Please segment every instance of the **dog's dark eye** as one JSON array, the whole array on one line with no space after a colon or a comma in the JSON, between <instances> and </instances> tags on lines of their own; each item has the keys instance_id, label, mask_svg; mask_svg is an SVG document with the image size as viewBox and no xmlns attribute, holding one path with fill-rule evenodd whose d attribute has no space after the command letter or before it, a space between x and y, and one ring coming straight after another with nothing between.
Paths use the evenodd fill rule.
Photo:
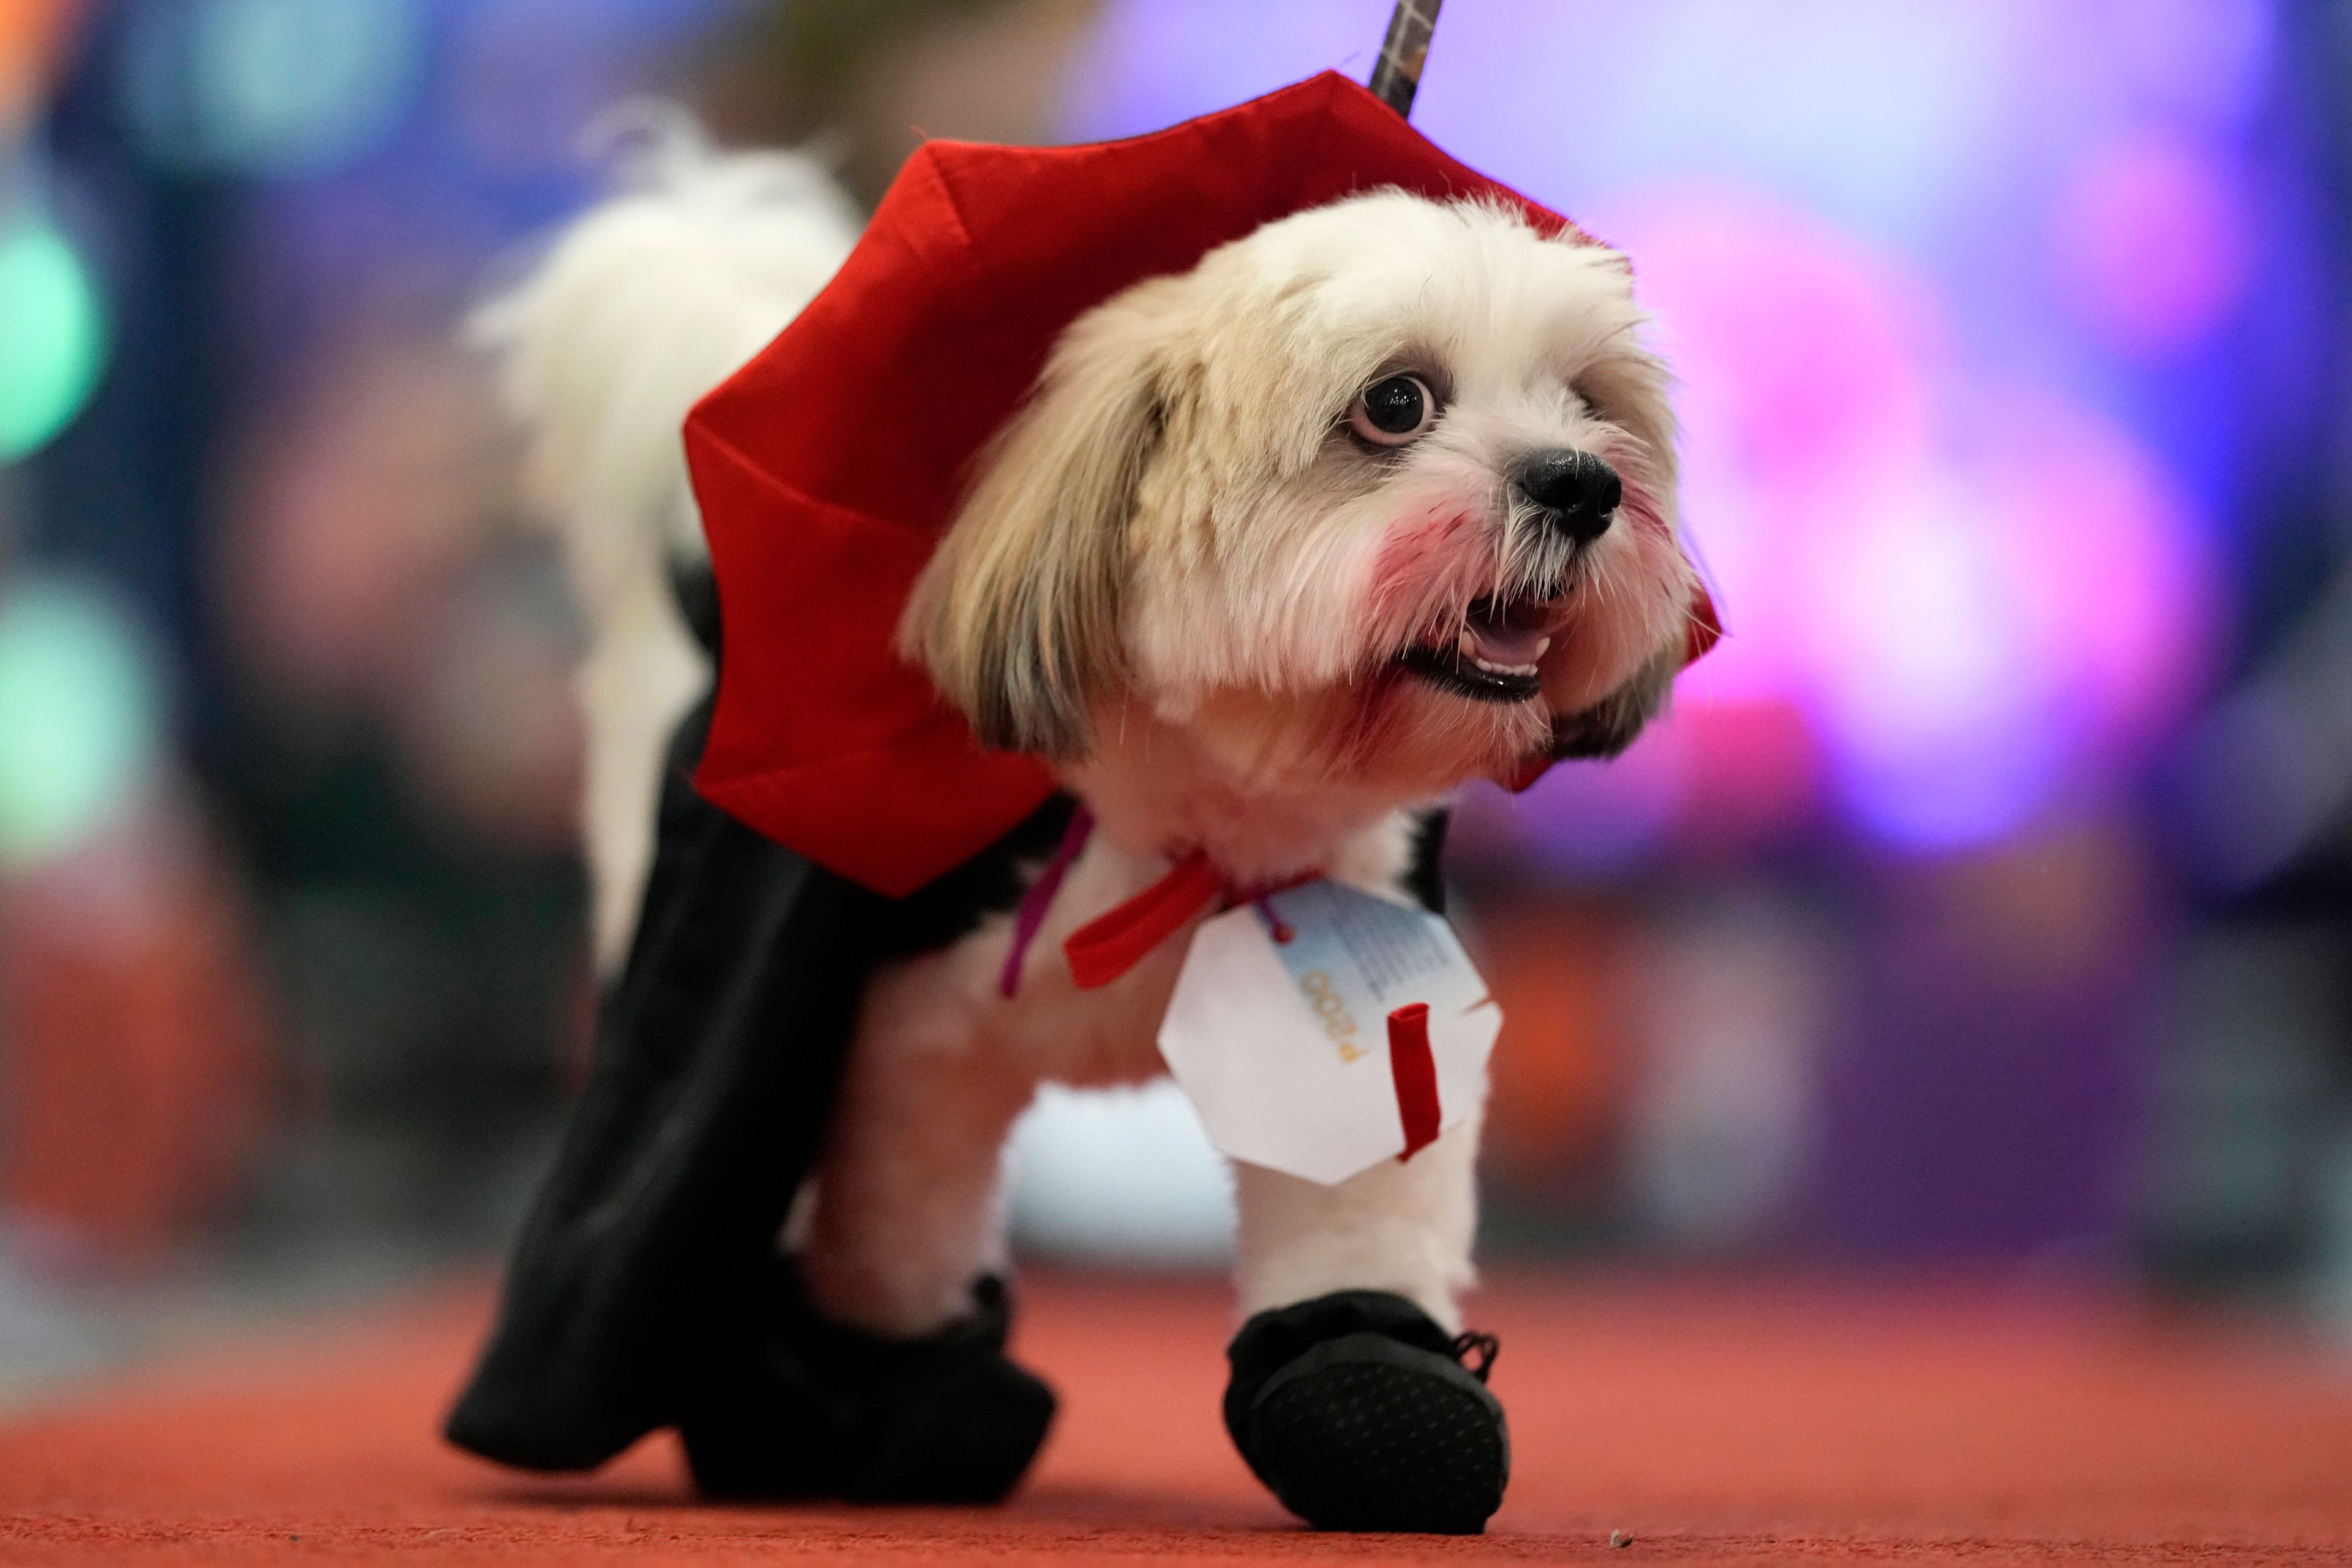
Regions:
<instances>
[{"instance_id":1,"label":"dog's dark eye","mask_svg":"<svg viewBox=\"0 0 2352 1568\"><path fill-rule=\"evenodd\" d=\"M1423 381L1407 374L1381 379L1360 395L1349 411L1349 427L1363 440L1381 447L1401 447L1426 432L1435 421L1436 399Z\"/></svg>"}]
</instances>

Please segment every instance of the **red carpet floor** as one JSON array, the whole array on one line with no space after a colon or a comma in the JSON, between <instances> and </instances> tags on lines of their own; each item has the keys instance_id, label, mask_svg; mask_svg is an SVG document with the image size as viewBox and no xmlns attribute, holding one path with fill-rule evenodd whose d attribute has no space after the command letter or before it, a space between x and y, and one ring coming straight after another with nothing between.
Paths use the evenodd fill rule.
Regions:
<instances>
[{"instance_id":1,"label":"red carpet floor","mask_svg":"<svg viewBox=\"0 0 2352 1568\"><path fill-rule=\"evenodd\" d=\"M0 1425L0 1563L356 1561L520 1564L865 1563L1437 1562L2142 1563L2352 1563L2352 1373L2314 1349L2254 1332L2157 1319L2120 1304L1965 1289L1509 1281L1486 1291L1475 1316L1505 1338L1494 1379L1512 1414L1517 1468L1508 1502L1486 1538L1329 1537L1302 1531L1259 1492L1228 1448L1214 1413L1227 1321L1223 1293L1202 1285L1046 1279L1029 1286L1023 1352L1063 1390L1063 1423L1025 1491L998 1510L713 1510L687 1498L672 1447L650 1442L597 1478L555 1482L509 1476L441 1447L432 1434L485 1311L476 1291L415 1299L387 1313L246 1343L61 1397Z\"/></svg>"}]
</instances>

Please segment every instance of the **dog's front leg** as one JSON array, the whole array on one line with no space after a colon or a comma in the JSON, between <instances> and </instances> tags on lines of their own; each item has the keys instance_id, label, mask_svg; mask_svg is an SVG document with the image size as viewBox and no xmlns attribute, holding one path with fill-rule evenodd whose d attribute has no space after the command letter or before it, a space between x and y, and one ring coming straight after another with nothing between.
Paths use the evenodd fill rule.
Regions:
<instances>
[{"instance_id":1,"label":"dog's front leg","mask_svg":"<svg viewBox=\"0 0 2352 1568\"><path fill-rule=\"evenodd\" d=\"M1404 1163L1388 1162L1329 1187L1245 1163L1235 1166L1240 1223L1238 1283L1245 1323L1233 1343L1224 1420L1242 1455L1285 1504L1316 1525L1334 1529L1476 1532L1499 1504L1509 1465L1503 1411L1484 1384L1493 1340L1460 1334L1454 1291L1470 1283L1478 1121L1471 1118Z\"/></svg>"},{"instance_id":2,"label":"dog's front leg","mask_svg":"<svg viewBox=\"0 0 2352 1568\"><path fill-rule=\"evenodd\" d=\"M1234 1164L1239 1221L1237 1283L1242 1311L1245 1318L1341 1290L1380 1290L1404 1297L1451 1333L1460 1327L1454 1294L1472 1282L1471 1251L1475 1222L1475 1163L1480 1126L1475 1116L1458 1124L1407 1162L1389 1161L1331 1186L1249 1164Z\"/></svg>"}]
</instances>

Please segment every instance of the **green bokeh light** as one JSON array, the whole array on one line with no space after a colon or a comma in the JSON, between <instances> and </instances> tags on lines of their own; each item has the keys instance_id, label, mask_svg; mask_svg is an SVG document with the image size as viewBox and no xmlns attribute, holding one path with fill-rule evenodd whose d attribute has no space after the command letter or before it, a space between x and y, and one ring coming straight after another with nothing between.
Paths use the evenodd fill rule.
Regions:
<instances>
[{"instance_id":1,"label":"green bokeh light","mask_svg":"<svg viewBox=\"0 0 2352 1568\"><path fill-rule=\"evenodd\" d=\"M152 0L131 7L118 83L128 117L152 157L173 166L297 176L342 168L384 143L415 100L428 59L430 22L419 0Z\"/></svg>"},{"instance_id":2,"label":"green bokeh light","mask_svg":"<svg viewBox=\"0 0 2352 1568\"><path fill-rule=\"evenodd\" d=\"M0 463L22 459L47 442L80 410L97 382L104 353L106 333L101 304L89 275L66 238L53 227L34 221L0 228Z\"/></svg>"},{"instance_id":3,"label":"green bokeh light","mask_svg":"<svg viewBox=\"0 0 2352 1568\"><path fill-rule=\"evenodd\" d=\"M161 696L142 639L110 600L87 589L37 578L0 593L0 871L27 868L73 850L104 830L132 802L155 768L162 742Z\"/></svg>"}]
</instances>

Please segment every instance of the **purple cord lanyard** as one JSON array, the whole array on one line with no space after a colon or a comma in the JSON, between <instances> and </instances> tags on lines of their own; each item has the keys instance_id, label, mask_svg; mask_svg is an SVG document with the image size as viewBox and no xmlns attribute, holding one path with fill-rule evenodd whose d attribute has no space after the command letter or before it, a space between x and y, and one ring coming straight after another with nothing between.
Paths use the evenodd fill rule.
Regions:
<instances>
[{"instance_id":1,"label":"purple cord lanyard","mask_svg":"<svg viewBox=\"0 0 2352 1568\"><path fill-rule=\"evenodd\" d=\"M1065 878L1090 838L1096 821L1083 803L1076 807L1057 850L1024 895L1016 910L1012 943L999 980L999 994L1007 1000L1015 997L1027 953ZM1287 944L1296 933L1276 912L1269 900L1275 895L1319 879L1318 872L1244 889L1226 884L1224 908L1249 902L1266 922L1270 937L1278 944Z\"/></svg>"},{"instance_id":2,"label":"purple cord lanyard","mask_svg":"<svg viewBox=\"0 0 2352 1568\"><path fill-rule=\"evenodd\" d=\"M1016 994L1025 956L1063 880L1089 839L1095 818L1082 803L1076 807L1061 842L1050 861L1024 893L1016 911L1013 941L999 983L1000 994L1009 1000Z\"/></svg>"}]
</instances>

